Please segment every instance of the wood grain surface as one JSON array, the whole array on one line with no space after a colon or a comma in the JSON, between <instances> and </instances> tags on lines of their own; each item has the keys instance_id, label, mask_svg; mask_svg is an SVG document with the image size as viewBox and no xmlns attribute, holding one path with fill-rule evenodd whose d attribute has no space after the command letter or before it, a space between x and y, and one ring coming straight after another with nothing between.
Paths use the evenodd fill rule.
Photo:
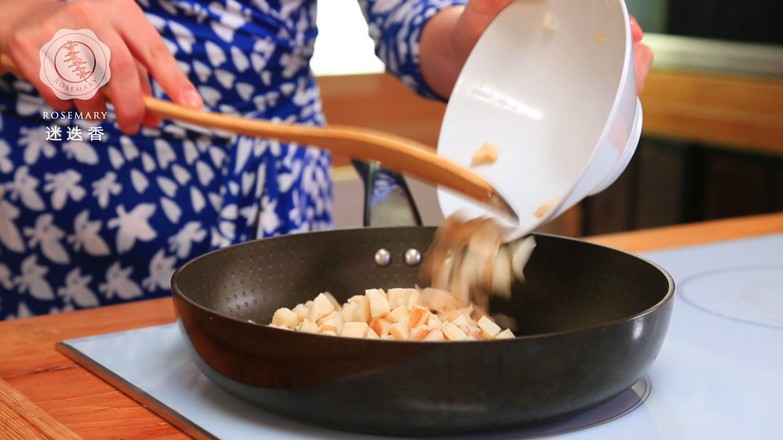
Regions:
<instances>
[{"instance_id":1,"label":"wood grain surface","mask_svg":"<svg viewBox=\"0 0 783 440\"><path fill-rule=\"evenodd\" d=\"M0 379L0 435L4 438L25 440L39 438L57 440L69 440L81 438L36 405L20 392L4 381Z\"/></svg>"}]
</instances>

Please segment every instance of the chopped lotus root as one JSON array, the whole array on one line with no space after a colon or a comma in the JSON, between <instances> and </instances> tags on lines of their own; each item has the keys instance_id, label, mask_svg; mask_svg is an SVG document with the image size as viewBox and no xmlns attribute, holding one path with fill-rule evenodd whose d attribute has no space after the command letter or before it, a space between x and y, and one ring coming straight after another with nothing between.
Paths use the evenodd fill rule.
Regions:
<instances>
[{"instance_id":1,"label":"chopped lotus root","mask_svg":"<svg viewBox=\"0 0 783 440\"><path fill-rule=\"evenodd\" d=\"M496 146L486 141L481 147L481 148L474 153L471 159L471 166L475 166L485 164L492 164L497 160L498 154Z\"/></svg>"},{"instance_id":2,"label":"chopped lotus root","mask_svg":"<svg viewBox=\"0 0 783 440\"><path fill-rule=\"evenodd\" d=\"M432 243L426 253L418 273L418 284L431 287L421 292L423 296L432 295L431 291L443 290L455 299L465 302L471 302L478 313L488 313L489 296L508 299L511 295L514 282L524 281L523 269L535 245L535 238L530 236L505 244L504 230L492 218L477 218L464 221L456 214L448 217L435 233ZM437 307L442 301L442 297L432 299L431 307Z\"/></svg>"},{"instance_id":3,"label":"chopped lotus root","mask_svg":"<svg viewBox=\"0 0 783 440\"><path fill-rule=\"evenodd\" d=\"M597 30L593 32L593 34L594 40L600 45L604 45L606 38L606 36L604 32L599 30Z\"/></svg>"},{"instance_id":4,"label":"chopped lotus root","mask_svg":"<svg viewBox=\"0 0 783 440\"><path fill-rule=\"evenodd\" d=\"M556 23L553 16L550 12L546 12L544 16L543 24L544 28L550 31L554 31L557 27Z\"/></svg>"},{"instance_id":5,"label":"chopped lotus root","mask_svg":"<svg viewBox=\"0 0 783 440\"><path fill-rule=\"evenodd\" d=\"M380 289L367 289L364 295L355 295L342 305L331 301L333 297L327 292L321 293L313 300L297 305L292 309L282 307L276 311L269 326L282 329L325 335L370 339L423 341L427 342L484 340L514 337L509 328L504 329L489 317L476 311L472 303L464 301L441 289L394 288L387 291Z\"/></svg>"},{"instance_id":6,"label":"chopped lotus root","mask_svg":"<svg viewBox=\"0 0 783 440\"><path fill-rule=\"evenodd\" d=\"M456 216L450 216L438 230L419 270L419 284L432 287L417 288L368 289L363 293L352 296L342 305L328 292L320 293L313 299L290 308L281 308L276 311L269 326L289 330L335 336L388 340L439 341L460 341L498 339L515 337L511 328L517 326L513 318L497 315L495 320L488 315L489 295L510 298L513 283L524 281L523 270L535 247L535 238L530 236L504 244L503 230L491 219L481 218L464 221Z\"/></svg>"},{"instance_id":7,"label":"chopped lotus root","mask_svg":"<svg viewBox=\"0 0 783 440\"><path fill-rule=\"evenodd\" d=\"M552 199L542 204L535 210L534 215L535 217L540 219L547 215L550 211L556 207L560 200L558 199Z\"/></svg>"}]
</instances>

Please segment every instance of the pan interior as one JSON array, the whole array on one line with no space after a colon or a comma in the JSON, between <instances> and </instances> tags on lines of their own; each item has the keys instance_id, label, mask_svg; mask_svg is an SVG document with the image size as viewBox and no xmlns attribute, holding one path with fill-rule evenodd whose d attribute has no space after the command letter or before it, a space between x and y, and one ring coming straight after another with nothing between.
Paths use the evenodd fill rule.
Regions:
<instances>
[{"instance_id":1,"label":"pan interior","mask_svg":"<svg viewBox=\"0 0 783 440\"><path fill-rule=\"evenodd\" d=\"M371 228L311 233L259 240L212 252L190 262L174 275L174 286L186 299L201 307L238 320L268 323L277 307L290 307L313 298L320 292L329 291L342 301L369 288L413 287L418 268L405 265L403 255L409 249L427 250L435 228L421 227L396 228ZM492 312L508 315L517 322L516 335L529 335L567 331L596 326L638 315L660 303L670 292L670 282L663 272L649 263L632 255L580 241L545 235L536 235L537 246L525 269L526 281L515 284L511 300L492 300ZM374 254L382 248L391 252L391 264L382 268L375 263Z\"/></svg>"}]
</instances>

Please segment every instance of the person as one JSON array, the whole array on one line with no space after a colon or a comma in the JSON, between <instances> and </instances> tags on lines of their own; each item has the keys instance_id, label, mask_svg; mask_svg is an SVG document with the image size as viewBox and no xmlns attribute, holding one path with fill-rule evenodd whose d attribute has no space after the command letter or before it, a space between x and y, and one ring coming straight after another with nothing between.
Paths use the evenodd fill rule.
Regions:
<instances>
[{"instance_id":1,"label":"person","mask_svg":"<svg viewBox=\"0 0 783 440\"><path fill-rule=\"evenodd\" d=\"M332 228L329 152L269 140L234 136L161 119L145 111L142 96L151 95L193 108L257 118L316 125L325 124L314 76L308 65L317 35L315 0L198 1L194 0L87 0L64 2L49 0L0 0L4 26L0 30L0 51L16 68L16 72L2 72L0 87L0 319L17 318L170 295L170 276L181 263L210 250L255 238ZM447 99L468 54L487 25L512 0L359 0L379 55L388 69L416 92L435 99ZM91 99L64 99L41 77L41 51L60 29L89 30L110 50L108 96L96 92ZM642 32L633 22L640 90L653 56L641 42Z\"/></svg>"}]
</instances>

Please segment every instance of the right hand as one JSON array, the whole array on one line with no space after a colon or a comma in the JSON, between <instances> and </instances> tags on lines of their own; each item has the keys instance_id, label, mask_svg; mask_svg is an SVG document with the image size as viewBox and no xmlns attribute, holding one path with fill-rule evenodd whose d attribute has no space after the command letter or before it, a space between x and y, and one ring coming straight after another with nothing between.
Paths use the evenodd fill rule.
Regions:
<instances>
[{"instance_id":1,"label":"right hand","mask_svg":"<svg viewBox=\"0 0 783 440\"><path fill-rule=\"evenodd\" d=\"M643 93L647 76L651 69L654 58L653 52L651 48L642 42L644 36L644 32L634 17L630 17L632 36L634 47L635 66L636 72L637 92L640 96Z\"/></svg>"},{"instance_id":2,"label":"right hand","mask_svg":"<svg viewBox=\"0 0 783 440\"><path fill-rule=\"evenodd\" d=\"M111 78L107 86L115 111L117 124L122 131L128 134L136 133L142 124L153 125L160 123L160 118L145 111L142 95L152 95L148 72L175 103L198 109L204 104L195 87L183 73L159 34L147 19L139 6L133 0L85 0L70 2L43 0L32 1L2 0L0 6L3 10L4 24L0 31L0 53L5 54L12 60L23 77L33 85L52 108L59 111L69 110L75 105L79 111L86 112L106 111L105 95L98 93L89 100L61 100L54 93L39 77L40 62L39 51L60 29L90 29L111 51L110 69Z\"/></svg>"}]
</instances>

